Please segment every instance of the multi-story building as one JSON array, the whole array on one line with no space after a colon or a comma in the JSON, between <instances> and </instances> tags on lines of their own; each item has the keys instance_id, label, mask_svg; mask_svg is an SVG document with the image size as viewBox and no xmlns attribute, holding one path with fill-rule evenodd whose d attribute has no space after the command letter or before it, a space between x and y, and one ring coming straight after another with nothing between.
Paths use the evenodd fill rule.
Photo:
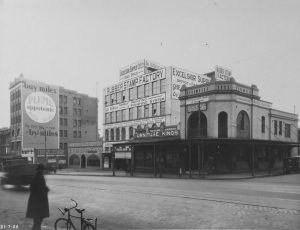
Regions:
<instances>
[{"instance_id":1,"label":"multi-story building","mask_svg":"<svg viewBox=\"0 0 300 230\"><path fill-rule=\"evenodd\" d=\"M166 71L164 88L165 98L160 101L165 101L165 108L161 123L151 122L156 116L151 117L148 121L144 122L145 111L154 106L151 101L147 102L147 97L141 99L144 103L141 108L142 117L138 117L140 103L135 109L135 99L127 104L121 102L106 106L105 111L106 118L105 123L106 140L113 143L113 150L116 161L114 167L129 169L132 173L141 169L151 172L155 175L165 173L183 173L188 172L191 177L194 173L201 175L205 173L219 173L248 172L253 175L257 172L283 172L284 158L296 153L299 145L297 138L298 115L272 109L272 103L260 99L258 88L254 85L249 86L236 82L232 76L231 71L217 66L215 71L202 75L193 74L175 67L167 67L150 74L160 71ZM128 83L122 81L118 84L106 90L106 103L112 102L118 92L124 93L126 98L126 90L132 85L131 80L138 83L146 78L147 74L137 77L128 79ZM133 129L132 138L111 137L111 133L122 133L122 127ZM126 115L130 109L134 107L132 119L126 120ZM116 116L120 109L119 121L109 119ZM197 82L187 81L193 79L204 79ZM140 85L136 85L130 88L137 87L137 93ZM123 119L123 110L125 114L125 123ZM120 158L124 159L120 164ZM141 87L146 89L146 85ZM124 105L129 107L120 107Z\"/></svg>"},{"instance_id":2,"label":"multi-story building","mask_svg":"<svg viewBox=\"0 0 300 230\"><path fill-rule=\"evenodd\" d=\"M61 155L67 156L68 143L92 141L96 141L98 136L98 103L97 98L93 98L75 91L66 89L62 87L52 85L42 82L26 79L21 76L10 83L11 117L11 150L19 155L25 152L29 152L32 154L33 150L39 150L37 155L41 157L46 155L43 152L51 151L52 155L56 151Z\"/></svg>"},{"instance_id":3,"label":"multi-story building","mask_svg":"<svg viewBox=\"0 0 300 230\"><path fill-rule=\"evenodd\" d=\"M10 129L8 128L1 128L0 131L0 157L3 156L8 155L10 152L10 144L11 138Z\"/></svg>"},{"instance_id":4,"label":"multi-story building","mask_svg":"<svg viewBox=\"0 0 300 230\"><path fill-rule=\"evenodd\" d=\"M164 126L178 125L180 121L180 104L178 98L182 85L186 85L190 86L210 81L209 74L205 75L201 75L175 67L166 67L145 59L120 69L120 81L114 85L104 88L104 119L103 124L104 148L107 158L112 152L112 145L118 143L124 143L133 138L137 130ZM130 159L130 155L115 154L116 158Z\"/></svg>"}]
</instances>

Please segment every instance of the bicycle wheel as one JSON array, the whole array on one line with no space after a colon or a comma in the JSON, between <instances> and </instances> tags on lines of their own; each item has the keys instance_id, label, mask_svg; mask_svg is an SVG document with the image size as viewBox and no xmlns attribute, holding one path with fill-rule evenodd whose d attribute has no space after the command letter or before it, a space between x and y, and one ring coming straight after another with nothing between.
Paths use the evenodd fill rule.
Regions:
<instances>
[{"instance_id":1,"label":"bicycle wheel","mask_svg":"<svg viewBox=\"0 0 300 230\"><path fill-rule=\"evenodd\" d=\"M84 230L95 230L95 227L92 225L88 223L88 225L87 223L84 227Z\"/></svg>"},{"instance_id":2,"label":"bicycle wheel","mask_svg":"<svg viewBox=\"0 0 300 230\"><path fill-rule=\"evenodd\" d=\"M56 230L76 230L73 224L68 219L64 218L60 218L58 219L57 219L54 225L55 229Z\"/></svg>"}]
</instances>

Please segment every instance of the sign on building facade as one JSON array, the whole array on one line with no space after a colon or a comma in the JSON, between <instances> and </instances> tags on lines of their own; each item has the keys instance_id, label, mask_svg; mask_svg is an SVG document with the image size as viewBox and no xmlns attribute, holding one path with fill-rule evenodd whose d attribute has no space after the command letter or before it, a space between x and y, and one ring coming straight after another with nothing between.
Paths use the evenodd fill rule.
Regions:
<instances>
[{"instance_id":1,"label":"sign on building facade","mask_svg":"<svg viewBox=\"0 0 300 230\"><path fill-rule=\"evenodd\" d=\"M22 149L29 148L44 149L46 144L46 148L51 149L59 149L59 135L58 137L59 129L59 108L59 87L31 80L23 79L21 88L22 96L22 105L24 109L22 109L22 116L23 120L22 125L23 134Z\"/></svg>"},{"instance_id":2,"label":"sign on building facade","mask_svg":"<svg viewBox=\"0 0 300 230\"><path fill-rule=\"evenodd\" d=\"M180 90L183 85L184 85L187 87L198 85L210 82L210 78L204 75L202 75L188 71L176 67L172 67L171 71L172 81L172 86L171 91L173 100L174 99L178 99L180 94Z\"/></svg>"}]
</instances>

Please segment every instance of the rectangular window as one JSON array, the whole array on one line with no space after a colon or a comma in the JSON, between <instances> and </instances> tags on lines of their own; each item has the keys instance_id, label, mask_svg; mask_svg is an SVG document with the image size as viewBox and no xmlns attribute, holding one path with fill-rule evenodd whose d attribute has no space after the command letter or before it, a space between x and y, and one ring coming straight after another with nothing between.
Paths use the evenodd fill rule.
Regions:
<instances>
[{"instance_id":1,"label":"rectangular window","mask_svg":"<svg viewBox=\"0 0 300 230\"><path fill-rule=\"evenodd\" d=\"M152 89L153 95L161 93L159 92L160 90L159 81L156 81L152 83Z\"/></svg>"},{"instance_id":2,"label":"rectangular window","mask_svg":"<svg viewBox=\"0 0 300 230\"><path fill-rule=\"evenodd\" d=\"M63 130L61 130L59 131L60 137L63 137Z\"/></svg>"},{"instance_id":3,"label":"rectangular window","mask_svg":"<svg viewBox=\"0 0 300 230\"><path fill-rule=\"evenodd\" d=\"M160 93L162 93L166 92L166 79L162 79L161 81L160 79Z\"/></svg>"},{"instance_id":4,"label":"rectangular window","mask_svg":"<svg viewBox=\"0 0 300 230\"><path fill-rule=\"evenodd\" d=\"M109 106L110 104L110 95L106 95L105 98L105 106Z\"/></svg>"},{"instance_id":5,"label":"rectangular window","mask_svg":"<svg viewBox=\"0 0 300 230\"><path fill-rule=\"evenodd\" d=\"M121 121L121 110L120 110L116 112L118 114L116 115L117 117L116 119L118 123L119 122Z\"/></svg>"},{"instance_id":6,"label":"rectangular window","mask_svg":"<svg viewBox=\"0 0 300 230\"><path fill-rule=\"evenodd\" d=\"M282 121L279 121L279 135L282 135Z\"/></svg>"},{"instance_id":7,"label":"rectangular window","mask_svg":"<svg viewBox=\"0 0 300 230\"><path fill-rule=\"evenodd\" d=\"M67 96L64 96L64 103L66 106L67 102Z\"/></svg>"},{"instance_id":8,"label":"rectangular window","mask_svg":"<svg viewBox=\"0 0 300 230\"><path fill-rule=\"evenodd\" d=\"M133 87L132 89L131 87L129 94L130 92L130 100L138 99L137 98L137 87Z\"/></svg>"},{"instance_id":9,"label":"rectangular window","mask_svg":"<svg viewBox=\"0 0 300 230\"><path fill-rule=\"evenodd\" d=\"M65 137L69 136L67 134L67 130L64 130L64 137Z\"/></svg>"},{"instance_id":10,"label":"rectangular window","mask_svg":"<svg viewBox=\"0 0 300 230\"><path fill-rule=\"evenodd\" d=\"M121 92L119 92L115 95L117 95L117 99L116 97L117 103L116 101L117 104L121 103Z\"/></svg>"},{"instance_id":11,"label":"rectangular window","mask_svg":"<svg viewBox=\"0 0 300 230\"><path fill-rule=\"evenodd\" d=\"M73 110L73 115L76 116L77 114L77 109L75 107Z\"/></svg>"},{"instance_id":12,"label":"rectangular window","mask_svg":"<svg viewBox=\"0 0 300 230\"><path fill-rule=\"evenodd\" d=\"M60 118L60 126L64 125L63 124L63 118Z\"/></svg>"},{"instance_id":13,"label":"rectangular window","mask_svg":"<svg viewBox=\"0 0 300 230\"><path fill-rule=\"evenodd\" d=\"M138 120L140 118L142 118L142 110L143 106L138 106L137 109L137 116Z\"/></svg>"},{"instance_id":14,"label":"rectangular window","mask_svg":"<svg viewBox=\"0 0 300 230\"><path fill-rule=\"evenodd\" d=\"M166 103L164 102L160 102L160 115L165 115L166 113L166 107L165 109Z\"/></svg>"},{"instance_id":15,"label":"rectangular window","mask_svg":"<svg viewBox=\"0 0 300 230\"><path fill-rule=\"evenodd\" d=\"M140 85L139 87L138 85L138 98L143 98L145 96L144 91L145 93L144 89L144 85Z\"/></svg>"},{"instance_id":16,"label":"rectangular window","mask_svg":"<svg viewBox=\"0 0 300 230\"><path fill-rule=\"evenodd\" d=\"M73 127L77 127L77 120L73 120Z\"/></svg>"},{"instance_id":17,"label":"rectangular window","mask_svg":"<svg viewBox=\"0 0 300 230\"><path fill-rule=\"evenodd\" d=\"M157 103L153 103L152 106L152 116L157 116L158 114L157 107Z\"/></svg>"},{"instance_id":18,"label":"rectangular window","mask_svg":"<svg viewBox=\"0 0 300 230\"><path fill-rule=\"evenodd\" d=\"M78 120L77 125L78 123L78 127L81 127L81 120Z\"/></svg>"},{"instance_id":19,"label":"rectangular window","mask_svg":"<svg viewBox=\"0 0 300 230\"><path fill-rule=\"evenodd\" d=\"M81 138L82 136L81 135L81 131L78 131L78 137Z\"/></svg>"},{"instance_id":20,"label":"rectangular window","mask_svg":"<svg viewBox=\"0 0 300 230\"><path fill-rule=\"evenodd\" d=\"M81 109L77 109L79 110L77 111L79 116L81 116Z\"/></svg>"},{"instance_id":21,"label":"rectangular window","mask_svg":"<svg viewBox=\"0 0 300 230\"><path fill-rule=\"evenodd\" d=\"M145 85L145 94L146 98L147 96L151 96L152 94L152 84L150 83L146 84Z\"/></svg>"},{"instance_id":22,"label":"rectangular window","mask_svg":"<svg viewBox=\"0 0 300 230\"><path fill-rule=\"evenodd\" d=\"M149 117L149 105L145 105L144 108L144 117L146 117L144 118Z\"/></svg>"},{"instance_id":23,"label":"rectangular window","mask_svg":"<svg viewBox=\"0 0 300 230\"><path fill-rule=\"evenodd\" d=\"M114 104L116 104L116 94L114 93L115 94L111 94L111 102L112 106Z\"/></svg>"},{"instance_id":24,"label":"rectangular window","mask_svg":"<svg viewBox=\"0 0 300 230\"><path fill-rule=\"evenodd\" d=\"M73 97L73 104L76 105L77 104L77 100L76 97Z\"/></svg>"},{"instance_id":25,"label":"rectangular window","mask_svg":"<svg viewBox=\"0 0 300 230\"><path fill-rule=\"evenodd\" d=\"M291 137L291 125L289 124L285 124L285 137Z\"/></svg>"},{"instance_id":26,"label":"rectangular window","mask_svg":"<svg viewBox=\"0 0 300 230\"><path fill-rule=\"evenodd\" d=\"M64 119L64 125L67 126L68 124L68 120L66 119Z\"/></svg>"},{"instance_id":27,"label":"rectangular window","mask_svg":"<svg viewBox=\"0 0 300 230\"><path fill-rule=\"evenodd\" d=\"M77 131L73 131L73 137L76 138L77 138Z\"/></svg>"},{"instance_id":28,"label":"rectangular window","mask_svg":"<svg viewBox=\"0 0 300 230\"><path fill-rule=\"evenodd\" d=\"M64 107L64 112L63 112L66 116L68 114L67 109L67 107Z\"/></svg>"},{"instance_id":29,"label":"rectangular window","mask_svg":"<svg viewBox=\"0 0 300 230\"><path fill-rule=\"evenodd\" d=\"M128 120L128 115L127 117L128 111L128 109L124 109L123 111L122 109L122 121L124 121Z\"/></svg>"},{"instance_id":30,"label":"rectangular window","mask_svg":"<svg viewBox=\"0 0 300 230\"><path fill-rule=\"evenodd\" d=\"M129 120L133 120L133 108L130 108L129 111Z\"/></svg>"},{"instance_id":31,"label":"rectangular window","mask_svg":"<svg viewBox=\"0 0 300 230\"><path fill-rule=\"evenodd\" d=\"M78 98L78 105L81 105L81 98Z\"/></svg>"},{"instance_id":32,"label":"rectangular window","mask_svg":"<svg viewBox=\"0 0 300 230\"><path fill-rule=\"evenodd\" d=\"M111 117L111 121L112 123L116 122L116 112L112 112L111 115L112 113Z\"/></svg>"},{"instance_id":33,"label":"rectangular window","mask_svg":"<svg viewBox=\"0 0 300 230\"><path fill-rule=\"evenodd\" d=\"M261 121L262 122L261 125L261 132L264 133L265 133L265 118L266 117L262 116Z\"/></svg>"},{"instance_id":34,"label":"rectangular window","mask_svg":"<svg viewBox=\"0 0 300 230\"><path fill-rule=\"evenodd\" d=\"M105 123L110 123L110 113L106 113L105 116Z\"/></svg>"},{"instance_id":35,"label":"rectangular window","mask_svg":"<svg viewBox=\"0 0 300 230\"><path fill-rule=\"evenodd\" d=\"M59 110L60 114L63 114L63 107L61 106L60 105Z\"/></svg>"},{"instance_id":36,"label":"rectangular window","mask_svg":"<svg viewBox=\"0 0 300 230\"><path fill-rule=\"evenodd\" d=\"M277 120L274 120L274 135L277 135Z\"/></svg>"},{"instance_id":37,"label":"rectangular window","mask_svg":"<svg viewBox=\"0 0 300 230\"><path fill-rule=\"evenodd\" d=\"M123 91L122 92L122 99L121 97L122 100L120 101L124 102L128 100L128 98L126 96L126 90L125 90Z\"/></svg>"}]
</instances>

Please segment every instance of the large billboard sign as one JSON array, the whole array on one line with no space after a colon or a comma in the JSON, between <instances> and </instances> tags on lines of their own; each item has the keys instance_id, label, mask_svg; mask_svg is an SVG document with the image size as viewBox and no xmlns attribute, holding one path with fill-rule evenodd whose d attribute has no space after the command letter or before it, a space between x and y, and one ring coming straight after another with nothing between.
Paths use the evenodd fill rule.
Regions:
<instances>
[{"instance_id":1,"label":"large billboard sign","mask_svg":"<svg viewBox=\"0 0 300 230\"><path fill-rule=\"evenodd\" d=\"M180 94L180 90L183 85L184 85L187 87L198 85L210 82L211 79L209 77L195 73L184 70L176 67L172 67L172 90L171 88L172 94L172 98L174 99L178 99Z\"/></svg>"},{"instance_id":2,"label":"large billboard sign","mask_svg":"<svg viewBox=\"0 0 300 230\"><path fill-rule=\"evenodd\" d=\"M145 65L144 60L142 60L127 66L120 69L120 80L125 80L129 78L134 77L145 74Z\"/></svg>"},{"instance_id":3,"label":"large billboard sign","mask_svg":"<svg viewBox=\"0 0 300 230\"><path fill-rule=\"evenodd\" d=\"M44 83L25 79L23 79L22 84L22 102L23 108L22 113L23 125L22 129L23 131L23 144L22 149L27 148L46 149L55 149L59 149L59 135L58 137L59 129L59 110L58 112L59 104L59 87L50 85Z\"/></svg>"},{"instance_id":4,"label":"large billboard sign","mask_svg":"<svg viewBox=\"0 0 300 230\"><path fill-rule=\"evenodd\" d=\"M155 81L162 79L166 77L165 70L166 69L160 69L160 70L143 75L138 76L129 78L111 86L104 89L104 93L105 95L115 93L128 89L141 85Z\"/></svg>"}]
</instances>

